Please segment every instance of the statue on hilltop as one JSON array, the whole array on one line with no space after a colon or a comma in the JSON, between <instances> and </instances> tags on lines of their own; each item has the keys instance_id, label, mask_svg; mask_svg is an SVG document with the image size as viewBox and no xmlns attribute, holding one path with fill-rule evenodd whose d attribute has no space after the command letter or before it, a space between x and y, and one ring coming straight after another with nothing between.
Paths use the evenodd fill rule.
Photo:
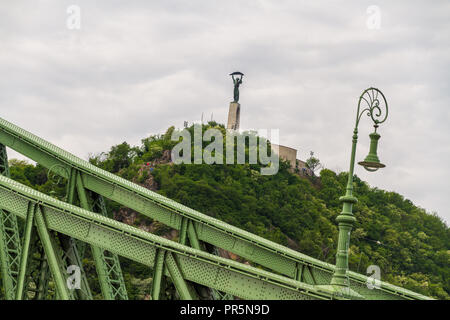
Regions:
<instances>
[{"instance_id":1,"label":"statue on hilltop","mask_svg":"<svg viewBox=\"0 0 450 320\"><path fill-rule=\"evenodd\" d=\"M239 87L242 83L242 79L244 75L243 73L239 72L234 72L230 74L232 77L232 78L234 85L234 103L238 103L239 99ZM236 79L235 77L236 75Z\"/></svg>"}]
</instances>

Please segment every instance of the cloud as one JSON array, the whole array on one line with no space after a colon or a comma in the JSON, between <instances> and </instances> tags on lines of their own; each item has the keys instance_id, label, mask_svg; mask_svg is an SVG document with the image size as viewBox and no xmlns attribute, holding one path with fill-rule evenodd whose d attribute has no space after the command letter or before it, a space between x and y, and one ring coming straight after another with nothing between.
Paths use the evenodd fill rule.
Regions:
<instances>
[{"instance_id":1,"label":"cloud","mask_svg":"<svg viewBox=\"0 0 450 320\"><path fill-rule=\"evenodd\" d=\"M127 141L135 145L147 135L163 132L171 125L181 127L184 121L198 121L201 117L226 122L228 104L232 98L232 84L227 73L238 70L246 73L241 90L241 126L249 128L279 128L281 144L297 148L301 159L305 159L311 150L331 169L347 170L357 101L362 91L369 86L379 87L386 95L390 108L389 120L379 129L381 136L379 155L387 167L372 175L358 168L357 174L374 186L399 192L419 205L449 221L450 170L446 161L450 156L450 108L449 71L450 63L450 26L448 1L434 1L432 6L424 1L376 1L381 13L380 30L369 30L366 25L370 1L217 1L96 1L71 1L17 1L0 4L0 72L0 109L2 117L84 158L91 152L106 151L111 145ZM81 30L69 30L66 26L67 6L77 4L81 10ZM368 151L370 122L362 119L357 156L362 159Z\"/></svg>"}]
</instances>

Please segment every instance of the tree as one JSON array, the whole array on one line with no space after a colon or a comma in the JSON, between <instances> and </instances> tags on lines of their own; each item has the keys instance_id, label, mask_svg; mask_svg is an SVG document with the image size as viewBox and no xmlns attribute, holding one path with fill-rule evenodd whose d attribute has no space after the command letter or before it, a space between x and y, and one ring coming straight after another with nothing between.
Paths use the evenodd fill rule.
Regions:
<instances>
[{"instance_id":1,"label":"tree","mask_svg":"<svg viewBox=\"0 0 450 320\"><path fill-rule=\"evenodd\" d=\"M313 174L314 177L316 172L316 171L322 169L324 166L321 164L319 159L314 157L314 153L312 150L310 153L310 159L309 157L306 161L306 166L310 169Z\"/></svg>"}]
</instances>

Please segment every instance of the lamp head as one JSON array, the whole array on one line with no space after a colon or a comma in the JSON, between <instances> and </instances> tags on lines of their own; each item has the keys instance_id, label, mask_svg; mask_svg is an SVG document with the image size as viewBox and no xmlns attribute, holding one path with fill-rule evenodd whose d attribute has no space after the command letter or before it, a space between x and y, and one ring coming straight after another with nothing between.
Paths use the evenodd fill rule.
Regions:
<instances>
[{"instance_id":1,"label":"lamp head","mask_svg":"<svg viewBox=\"0 0 450 320\"><path fill-rule=\"evenodd\" d=\"M368 171L373 172L385 167L385 165L381 163L377 155L378 140L379 140L381 136L376 132L376 127L378 126L375 126L375 132L374 132L369 135L371 140L369 153L363 161L357 163L362 166Z\"/></svg>"}]
</instances>

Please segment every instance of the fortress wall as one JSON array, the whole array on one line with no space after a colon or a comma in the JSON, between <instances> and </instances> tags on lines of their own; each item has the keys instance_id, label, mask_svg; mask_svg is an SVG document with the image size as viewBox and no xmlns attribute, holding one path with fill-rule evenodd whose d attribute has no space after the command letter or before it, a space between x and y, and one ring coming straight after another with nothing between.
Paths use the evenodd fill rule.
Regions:
<instances>
[{"instance_id":1,"label":"fortress wall","mask_svg":"<svg viewBox=\"0 0 450 320\"><path fill-rule=\"evenodd\" d=\"M279 150L278 149L278 154L280 158L285 160L289 162L290 163L292 168L295 168L297 163L297 150L289 147L280 145L272 144L272 146L278 146ZM275 151L273 147L272 149Z\"/></svg>"}]
</instances>

